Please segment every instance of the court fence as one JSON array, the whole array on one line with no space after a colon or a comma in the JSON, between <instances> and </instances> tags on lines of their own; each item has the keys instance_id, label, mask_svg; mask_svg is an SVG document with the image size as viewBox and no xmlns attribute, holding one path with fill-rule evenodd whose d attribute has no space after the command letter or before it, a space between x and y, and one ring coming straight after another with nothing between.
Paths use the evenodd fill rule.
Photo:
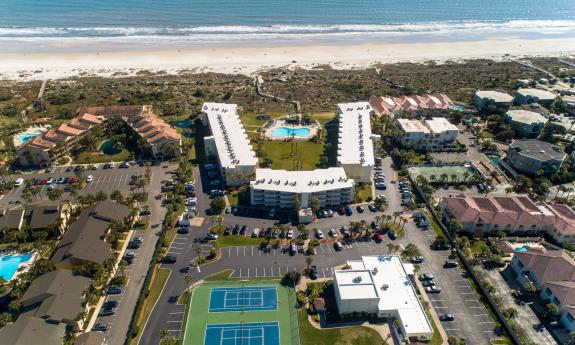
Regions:
<instances>
[{"instance_id":1,"label":"court fence","mask_svg":"<svg viewBox=\"0 0 575 345\"><path fill-rule=\"evenodd\" d=\"M289 302L290 329L291 337L291 345L300 345L299 324L298 309L297 307L298 305L296 297L296 292L294 288L289 288L288 300Z\"/></svg>"}]
</instances>

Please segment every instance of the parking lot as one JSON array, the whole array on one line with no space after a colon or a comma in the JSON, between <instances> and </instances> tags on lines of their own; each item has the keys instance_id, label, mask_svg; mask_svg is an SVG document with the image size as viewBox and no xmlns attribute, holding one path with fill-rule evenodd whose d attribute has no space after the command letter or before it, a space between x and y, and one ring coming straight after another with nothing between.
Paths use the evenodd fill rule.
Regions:
<instances>
[{"instance_id":1,"label":"parking lot","mask_svg":"<svg viewBox=\"0 0 575 345\"><path fill-rule=\"evenodd\" d=\"M90 175L93 177L92 182L86 184L85 188L78 190L78 195L95 194L101 191L110 195L113 191L118 190L125 195L129 195L131 186L130 184L131 178L134 174L139 175L145 174L147 167L132 166L128 168L119 168L105 169L101 166L96 170L85 170L83 175L87 177ZM49 173L39 173L35 172L24 175L17 175L13 176L14 180L21 177L27 181L35 179L46 180L53 179L57 188L61 188L63 191L61 198L63 200L72 198L70 184L64 183L59 184L55 182L60 178L71 178L75 176L73 169L62 167L52 169L54 170ZM22 202L22 192L30 187L26 182L24 184L11 190L0 198L0 205L14 204L16 201ZM49 183L43 185L37 184L42 189L39 197L44 200L48 200L48 193Z\"/></svg>"}]
</instances>

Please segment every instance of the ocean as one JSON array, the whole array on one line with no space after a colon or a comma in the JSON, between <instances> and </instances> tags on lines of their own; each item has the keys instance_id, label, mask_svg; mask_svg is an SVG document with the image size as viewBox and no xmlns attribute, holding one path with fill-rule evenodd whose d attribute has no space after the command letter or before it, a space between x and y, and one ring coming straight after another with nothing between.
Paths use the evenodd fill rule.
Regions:
<instances>
[{"instance_id":1,"label":"ocean","mask_svg":"<svg viewBox=\"0 0 575 345\"><path fill-rule=\"evenodd\" d=\"M0 15L0 51L13 49L22 43L31 46L41 43L47 46L55 42L59 43L87 38L125 44L164 44L174 42L198 45L229 43L284 41L301 43L322 41L329 42L395 42L437 40L474 40L496 37L538 38L543 37L575 37L575 0L2 0Z\"/></svg>"}]
</instances>

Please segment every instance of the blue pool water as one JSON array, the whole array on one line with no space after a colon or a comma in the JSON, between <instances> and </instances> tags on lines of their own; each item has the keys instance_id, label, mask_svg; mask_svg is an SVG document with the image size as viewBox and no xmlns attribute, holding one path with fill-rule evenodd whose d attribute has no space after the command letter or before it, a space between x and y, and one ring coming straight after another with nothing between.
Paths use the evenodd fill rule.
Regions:
<instances>
[{"instance_id":1,"label":"blue pool water","mask_svg":"<svg viewBox=\"0 0 575 345\"><path fill-rule=\"evenodd\" d=\"M271 131L271 136L274 137L289 137L293 136L298 137L306 137L310 134L310 129L308 128L293 128L283 127L279 127L274 129Z\"/></svg>"},{"instance_id":2,"label":"blue pool water","mask_svg":"<svg viewBox=\"0 0 575 345\"><path fill-rule=\"evenodd\" d=\"M16 136L19 145L21 145L35 137L40 135L44 131L38 130L37 130L33 133L24 133Z\"/></svg>"},{"instance_id":3,"label":"blue pool water","mask_svg":"<svg viewBox=\"0 0 575 345\"><path fill-rule=\"evenodd\" d=\"M185 129L189 129L193 126L193 122L190 120L175 120L169 122L170 124L171 125L175 127Z\"/></svg>"},{"instance_id":4,"label":"blue pool water","mask_svg":"<svg viewBox=\"0 0 575 345\"><path fill-rule=\"evenodd\" d=\"M112 156L117 154L121 152L121 150L115 147L116 140L114 139L109 139L105 141L100 145L99 150L106 155Z\"/></svg>"},{"instance_id":5,"label":"blue pool water","mask_svg":"<svg viewBox=\"0 0 575 345\"><path fill-rule=\"evenodd\" d=\"M0 257L0 277L7 281L11 280L18 268L21 263L28 262L32 258L32 254L26 253L28 254L13 255Z\"/></svg>"},{"instance_id":6,"label":"blue pool water","mask_svg":"<svg viewBox=\"0 0 575 345\"><path fill-rule=\"evenodd\" d=\"M518 252L526 252L529 248L529 246L525 245L526 246L516 248L515 251Z\"/></svg>"}]
</instances>

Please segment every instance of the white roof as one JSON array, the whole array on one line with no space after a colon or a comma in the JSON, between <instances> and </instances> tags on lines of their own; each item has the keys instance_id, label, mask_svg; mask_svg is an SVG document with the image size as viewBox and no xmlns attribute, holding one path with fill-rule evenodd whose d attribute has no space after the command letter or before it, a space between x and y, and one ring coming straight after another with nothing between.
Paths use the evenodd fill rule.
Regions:
<instances>
[{"instance_id":1,"label":"white roof","mask_svg":"<svg viewBox=\"0 0 575 345\"><path fill-rule=\"evenodd\" d=\"M425 120L425 123L428 128L434 133L439 133L449 131L458 131L458 128L447 120L446 118L442 117L437 117L429 120Z\"/></svg>"},{"instance_id":2,"label":"white roof","mask_svg":"<svg viewBox=\"0 0 575 345\"><path fill-rule=\"evenodd\" d=\"M535 112L519 109L511 110L507 111L507 115L515 122L518 122L526 124L541 123L545 123L549 120L537 112Z\"/></svg>"},{"instance_id":3,"label":"white roof","mask_svg":"<svg viewBox=\"0 0 575 345\"><path fill-rule=\"evenodd\" d=\"M256 173L255 180L249 183L254 189L296 193L310 193L345 188L349 188L353 187L354 183L353 179L347 178L345 171L342 167L334 167L325 169L318 169L310 171L294 171L263 169L256 169Z\"/></svg>"},{"instance_id":4,"label":"white roof","mask_svg":"<svg viewBox=\"0 0 575 345\"><path fill-rule=\"evenodd\" d=\"M434 333L421 305L407 273L399 257L397 256L362 256L363 271L360 269L361 265L359 261L350 261L347 263L353 267L349 276L358 276L362 271L362 283L365 279L366 283L356 284L358 288L354 293L359 296L373 296L373 294L366 294L368 289L365 286L375 287L375 292L379 297L379 302L378 306L379 310L386 311L396 310L405 329L408 334ZM345 295L341 295L340 280L340 276L345 277L339 272L346 272L351 270L336 270L335 273L339 291L342 299L346 299L347 295L349 299L358 298L353 295L353 285L344 285L345 289Z\"/></svg>"},{"instance_id":5,"label":"white roof","mask_svg":"<svg viewBox=\"0 0 575 345\"><path fill-rule=\"evenodd\" d=\"M402 130L407 133L420 133L429 134L430 130L421 123L420 121L411 119L399 119L397 120Z\"/></svg>"},{"instance_id":6,"label":"white roof","mask_svg":"<svg viewBox=\"0 0 575 345\"><path fill-rule=\"evenodd\" d=\"M556 98L556 95L553 93L545 90L533 88L521 88L517 90L517 93L525 96L529 96L536 97L541 100L552 100Z\"/></svg>"},{"instance_id":7,"label":"white roof","mask_svg":"<svg viewBox=\"0 0 575 345\"><path fill-rule=\"evenodd\" d=\"M374 155L370 119L372 108L368 102L357 102L355 103L346 103L338 104L339 114L338 162L342 164L360 164L364 166L374 166Z\"/></svg>"},{"instance_id":8,"label":"white roof","mask_svg":"<svg viewBox=\"0 0 575 345\"><path fill-rule=\"evenodd\" d=\"M207 102L203 104L202 110L207 116L218 153L218 157L222 168L231 168L237 165L257 165L258 160L252 148L248 137L244 130L243 125L237 113L237 104L211 103Z\"/></svg>"},{"instance_id":9,"label":"white roof","mask_svg":"<svg viewBox=\"0 0 575 345\"><path fill-rule=\"evenodd\" d=\"M377 289L370 272L364 269L362 270L355 270L351 269L349 270L341 270L335 271L335 277L337 281L340 296L342 300L359 299L378 299L379 297Z\"/></svg>"},{"instance_id":10,"label":"white roof","mask_svg":"<svg viewBox=\"0 0 575 345\"><path fill-rule=\"evenodd\" d=\"M512 101L513 97L505 92L492 90L480 90L476 92L476 95L481 98L486 99L492 100L497 103L508 103Z\"/></svg>"}]
</instances>

